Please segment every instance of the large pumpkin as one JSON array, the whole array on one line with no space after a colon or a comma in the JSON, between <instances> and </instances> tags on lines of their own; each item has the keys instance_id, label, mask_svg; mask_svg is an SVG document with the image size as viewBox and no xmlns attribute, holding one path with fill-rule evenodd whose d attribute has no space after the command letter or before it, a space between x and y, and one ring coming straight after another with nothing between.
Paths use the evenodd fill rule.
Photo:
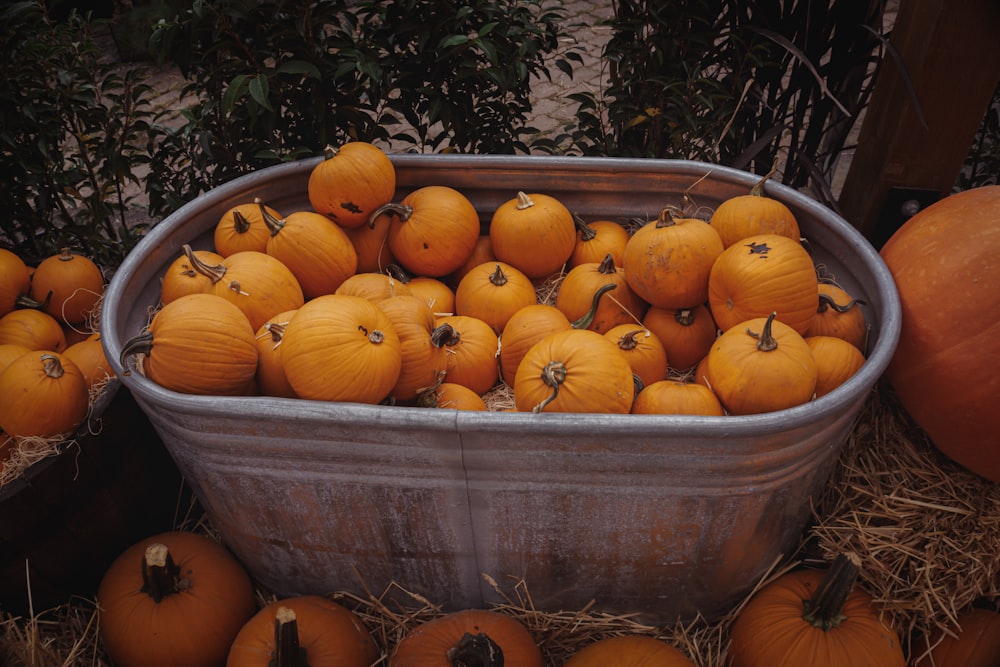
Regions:
<instances>
[{"instance_id":1,"label":"large pumpkin","mask_svg":"<svg viewBox=\"0 0 1000 667\"><path fill-rule=\"evenodd\" d=\"M95 313L104 289L104 278L101 269L95 262L84 256L74 253L68 248L63 248L59 253L49 256L40 263L32 275L30 297L42 305L42 309L60 321L70 324L80 324Z\"/></svg>"},{"instance_id":2,"label":"large pumpkin","mask_svg":"<svg viewBox=\"0 0 1000 667\"><path fill-rule=\"evenodd\" d=\"M361 141L352 141L337 147L327 146L324 152L325 159L318 163L311 172L307 186L308 197L314 210L330 219L345 229L352 229L366 224L374 211L380 206L390 201L395 191L396 178L394 166L383 150L369 143Z\"/></svg>"},{"instance_id":3,"label":"large pumpkin","mask_svg":"<svg viewBox=\"0 0 1000 667\"><path fill-rule=\"evenodd\" d=\"M898 230L880 251L894 279L900 297L902 321L899 342L885 374L907 412L920 425L940 451L970 470L990 480L1000 483L1000 412L995 408L1000 382L996 372L1000 351L1000 266L1000 186L987 186L951 195L916 214Z\"/></svg>"},{"instance_id":4,"label":"large pumpkin","mask_svg":"<svg viewBox=\"0 0 1000 667\"><path fill-rule=\"evenodd\" d=\"M516 196L497 207L492 217L489 232L492 249L498 259L514 266L533 279L543 279L559 271L572 255L576 242L576 230L573 216L561 201L550 195L518 192Z\"/></svg>"},{"instance_id":5,"label":"large pumpkin","mask_svg":"<svg viewBox=\"0 0 1000 667\"><path fill-rule=\"evenodd\" d=\"M75 363L63 355L56 352L33 350L12 361L0 373L0 430L15 436L32 437L50 437L70 432L82 423L87 414L89 397L87 381Z\"/></svg>"}]
</instances>

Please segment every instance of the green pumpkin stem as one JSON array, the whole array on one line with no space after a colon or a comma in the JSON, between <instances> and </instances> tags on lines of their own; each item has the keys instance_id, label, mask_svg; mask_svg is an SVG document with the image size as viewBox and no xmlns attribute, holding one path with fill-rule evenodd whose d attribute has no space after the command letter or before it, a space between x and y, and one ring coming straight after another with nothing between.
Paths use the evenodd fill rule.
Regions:
<instances>
[{"instance_id":1,"label":"green pumpkin stem","mask_svg":"<svg viewBox=\"0 0 1000 667\"><path fill-rule=\"evenodd\" d=\"M268 667L308 667L306 656L306 650L301 646L297 623L297 618L294 611L281 605L276 611L274 625L275 649L268 663Z\"/></svg>"},{"instance_id":2,"label":"green pumpkin stem","mask_svg":"<svg viewBox=\"0 0 1000 667\"><path fill-rule=\"evenodd\" d=\"M503 667L504 661L502 649L486 633L479 633L475 635L466 632L456 645L448 651L447 658L453 667Z\"/></svg>"},{"instance_id":3,"label":"green pumpkin stem","mask_svg":"<svg viewBox=\"0 0 1000 667\"><path fill-rule=\"evenodd\" d=\"M842 553L837 556L810 599L803 600L804 613L802 619L811 625L826 631L836 627L848 618L843 613L844 605L856 581L859 572L860 558L854 553Z\"/></svg>"},{"instance_id":4,"label":"green pumpkin stem","mask_svg":"<svg viewBox=\"0 0 1000 667\"><path fill-rule=\"evenodd\" d=\"M552 393L540 403L532 408L532 412L542 412L547 405L556 399L561 385L566 380L567 370L565 364L557 361L550 361L543 369L541 377L544 383L552 388Z\"/></svg>"},{"instance_id":5,"label":"green pumpkin stem","mask_svg":"<svg viewBox=\"0 0 1000 667\"><path fill-rule=\"evenodd\" d=\"M159 603L167 596L185 589L189 586L188 580L180 578L181 569L174 561L167 546L161 543L151 543L147 547L142 560L142 578L143 584L140 590L153 598L154 602Z\"/></svg>"},{"instance_id":6,"label":"green pumpkin stem","mask_svg":"<svg viewBox=\"0 0 1000 667\"><path fill-rule=\"evenodd\" d=\"M617 288L617 283L608 283L596 290L592 300L592 305L588 312L572 323L572 328L577 329L587 329L592 323L596 315L600 299L606 293Z\"/></svg>"},{"instance_id":7,"label":"green pumpkin stem","mask_svg":"<svg viewBox=\"0 0 1000 667\"><path fill-rule=\"evenodd\" d=\"M776 316L776 312L772 312L768 317L763 327L762 331L758 334L753 332L747 327L746 333L757 340L757 350L764 352L769 352L777 349L778 345L777 340L773 337L772 330L772 324Z\"/></svg>"}]
</instances>

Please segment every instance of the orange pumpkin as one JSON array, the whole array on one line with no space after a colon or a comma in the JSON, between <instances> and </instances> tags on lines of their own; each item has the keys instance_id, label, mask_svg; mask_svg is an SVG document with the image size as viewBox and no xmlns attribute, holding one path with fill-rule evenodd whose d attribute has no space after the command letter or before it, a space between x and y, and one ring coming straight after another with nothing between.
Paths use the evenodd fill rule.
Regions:
<instances>
[{"instance_id":1,"label":"orange pumpkin","mask_svg":"<svg viewBox=\"0 0 1000 667\"><path fill-rule=\"evenodd\" d=\"M469 609L449 613L418 625L409 631L395 646L388 662L388 667L450 667L454 665L480 665L484 666L507 665L521 667L543 667L542 654L534 639L522 623L512 616L497 611Z\"/></svg>"},{"instance_id":2,"label":"orange pumpkin","mask_svg":"<svg viewBox=\"0 0 1000 667\"><path fill-rule=\"evenodd\" d=\"M68 346L64 352L65 356L73 362L80 370L89 389L115 376L107 360L99 334L94 334L86 339Z\"/></svg>"},{"instance_id":3,"label":"orange pumpkin","mask_svg":"<svg viewBox=\"0 0 1000 667\"><path fill-rule=\"evenodd\" d=\"M705 384L664 379L645 386L636 396L632 410L633 414L670 414L722 416L726 413L717 397Z\"/></svg>"},{"instance_id":4,"label":"orange pumpkin","mask_svg":"<svg viewBox=\"0 0 1000 667\"><path fill-rule=\"evenodd\" d=\"M515 377L514 397L517 410L528 412L554 412L626 414L630 412L635 392L635 384L631 367L614 343L602 335L585 329L570 329L548 335L530 348L521 361Z\"/></svg>"},{"instance_id":5,"label":"orange pumpkin","mask_svg":"<svg viewBox=\"0 0 1000 667\"><path fill-rule=\"evenodd\" d=\"M374 211L391 200L395 192L396 180L394 166L383 150L369 143L360 141L352 141L337 147L327 146L324 152L324 159L313 168L308 179L307 192L313 210L327 217L344 229L352 229L369 223Z\"/></svg>"},{"instance_id":6,"label":"orange pumpkin","mask_svg":"<svg viewBox=\"0 0 1000 667\"><path fill-rule=\"evenodd\" d=\"M636 324L643 318L648 306L630 287L624 269L614 264L613 257L609 254L599 263L585 263L572 268L561 281L555 304L570 320L582 328L587 328L601 334L616 326L627 323ZM588 324L582 324L586 316Z\"/></svg>"},{"instance_id":7,"label":"orange pumpkin","mask_svg":"<svg viewBox=\"0 0 1000 667\"><path fill-rule=\"evenodd\" d=\"M226 211L215 226L213 236L215 252L224 257L243 251L265 252L267 243L271 233L264 221L265 213L277 219L282 217L278 211L257 200L236 205Z\"/></svg>"},{"instance_id":8,"label":"orange pumpkin","mask_svg":"<svg viewBox=\"0 0 1000 667\"><path fill-rule=\"evenodd\" d=\"M519 269L531 279L543 279L559 271L566 264L573 252L576 242L576 230L573 216L563 203L549 195L518 192L516 197L505 202L495 209L490 222L489 234L492 250L498 259Z\"/></svg>"},{"instance_id":9,"label":"orange pumpkin","mask_svg":"<svg viewBox=\"0 0 1000 667\"><path fill-rule=\"evenodd\" d=\"M63 355L52 351L34 350L12 360L0 374L0 396L5 397L0 404L0 430L12 436L23 437L50 437L69 433L76 429L86 417L89 405L89 392L85 378L75 364Z\"/></svg>"},{"instance_id":10,"label":"orange pumpkin","mask_svg":"<svg viewBox=\"0 0 1000 667\"><path fill-rule=\"evenodd\" d=\"M639 378L644 386L665 379L668 368L668 359L664 347L654 333L647 329L633 324L622 324L611 328L603 335L615 344L628 362L634 374Z\"/></svg>"},{"instance_id":11,"label":"orange pumpkin","mask_svg":"<svg viewBox=\"0 0 1000 667\"><path fill-rule=\"evenodd\" d=\"M280 313L270 318L256 333L256 343L258 354L258 362L255 376L256 382L256 393L265 396L296 398L297 396L288 381L282 364L280 347L283 340L285 329L296 311L292 310Z\"/></svg>"},{"instance_id":12,"label":"orange pumpkin","mask_svg":"<svg viewBox=\"0 0 1000 667\"><path fill-rule=\"evenodd\" d=\"M417 276L409 280L406 284L412 294L427 303L434 313L443 315L455 313L455 293L446 283L441 280L424 276Z\"/></svg>"},{"instance_id":13,"label":"orange pumpkin","mask_svg":"<svg viewBox=\"0 0 1000 667\"><path fill-rule=\"evenodd\" d=\"M865 359L860 350L852 344L840 338L832 336L806 336L804 339L811 349L816 364L817 374L817 381L815 389L815 396L819 397L825 395L842 384L855 374L864 363Z\"/></svg>"},{"instance_id":14,"label":"orange pumpkin","mask_svg":"<svg viewBox=\"0 0 1000 667\"><path fill-rule=\"evenodd\" d=\"M365 298L377 304L383 300L394 296L413 295L406 283L386 273L357 273L343 281L334 293L339 295L354 296Z\"/></svg>"},{"instance_id":15,"label":"orange pumpkin","mask_svg":"<svg viewBox=\"0 0 1000 667\"><path fill-rule=\"evenodd\" d=\"M537 303L537 299L534 284L523 272L504 262L496 261L478 266L469 271L458 285L455 294L455 313L477 318L484 321L492 327L495 333L499 335L512 315L523 307Z\"/></svg>"},{"instance_id":16,"label":"orange pumpkin","mask_svg":"<svg viewBox=\"0 0 1000 667\"><path fill-rule=\"evenodd\" d=\"M792 211L781 201L764 195L763 190L768 177L766 176L753 186L748 194L735 196L725 200L719 204L708 222L719 234L726 248L748 237L763 234L778 234L796 241L800 241L800 231L798 223Z\"/></svg>"},{"instance_id":17,"label":"orange pumpkin","mask_svg":"<svg viewBox=\"0 0 1000 667\"><path fill-rule=\"evenodd\" d=\"M391 214L386 213L375 217L370 223L353 228L344 230L351 241L357 256L357 266L356 271L360 273L383 273L389 266L398 263L388 247L388 232L393 223Z\"/></svg>"},{"instance_id":18,"label":"orange pumpkin","mask_svg":"<svg viewBox=\"0 0 1000 667\"><path fill-rule=\"evenodd\" d=\"M349 237L339 226L320 214L310 211L296 211L280 219L265 213L263 217L270 232L265 251L269 255L277 259L289 269L302 289L305 299L311 299L321 295L333 293L345 279L356 273L357 265L357 253Z\"/></svg>"},{"instance_id":19,"label":"orange pumpkin","mask_svg":"<svg viewBox=\"0 0 1000 667\"><path fill-rule=\"evenodd\" d=\"M629 239L629 231L622 225L609 220L598 220L587 223L575 215L574 220L577 226L577 239L573 251L568 262L570 268L587 263L600 263L610 254L614 265L623 266L625 248Z\"/></svg>"},{"instance_id":20,"label":"orange pumpkin","mask_svg":"<svg viewBox=\"0 0 1000 667\"><path fill-rule=\"evenodd\" d=\"M694 667L694 663L680 651L667 643L651 636L635 635L621 635L602 638L584 646L571 655L562 667L650 667Z\"/></svg>"},{"instance_id":21,"label":"orange pumpkin","mask_svg":"<svg viewBox=\"0 0 1000 667\"><path fill-rule=\"evenodd\" d=\"M183 251L194 269L208 276L212 285L209 292L225 299L240 308L246 315L254 331L258 329L271 317L277 313L298 308L304 303L304 295L301 287L291 270L277 258L257 251L242 251L229 255L218 265L207 265L199 260L188 245L183 245Z\"/></svg>"},{"instance_id":22,"label":"orange pumpkin","mask_svg":"<svg viewBox=\"0 0 1000 667\"><path fill-rule=\"evenodd\" d=\"M680 372L693 368L707 355L717 336L717 327L706 305L702 304L692 308L668 309L653 307L648 309L642 320L642 325L654 333L663 345L666 352L670 368Z\"/></svg>"},{"instance_id":23,"label":"orange pumpkin","mask_svg":"<svg viewBox=\"0 0 1000 667\"><path fill-rule=\"evenodd\" d=\"M416 275L443 277L461 267L472 253L480 233L479 215L472 203L462 193L450 187L430 185L420 188L407 195L401 202L385 204L375 212L375 216L391 213L394 219L389 231L388 242L390 250L404 268Z\"/></svg>"},{"instance_id":24,"label":"orange pumpkin","mask_svg":"<svg viewBox=\"0 0 1000 667\"><path fill-rule=\"evenodd\" d=\"M570 329L572 326L565 314L553 305L545 304L533 304L520 309L509 319L500 336L500 363L501 379L513 388L517 370L524 355L532 346L550 333Z\"/></svg>"},{"instance_id":25,"label":"orange pumpkin","mask_svg":"<svg viewBox=\"0 0 1000 667\"><path fill-rule=\"evenodd\" d=\"M135 336L124 344L121 353L121 365L126 368L125 358L138 354L144 355L142 368L146 377L169 390L196 395L242 395L256 374L258 355L254 331L244 312L227 300L214 294L200 293L183 296L166 305L154 315L147 331Z\"/></svg>"},{"instance_id":26,"label":"orange pumpkin","mask_svg":"<svg viewBox=\"0 0 1000 667\"><path fill-rule=\"evenodd\" d=\"M447 325L451 331L442 332L447 361L445 381L466 386L478 395L482 395L492 389L499 379L499 338L489 324L477 318L460 315L437 317L436 322L438 326Z\"/></svg>"},{"instance_id":27,"label":"orange pumpkin","mask_svg":"<svg viewBox=\"0 0 1000 667\"><path fill-rule=\"evenodd\" d=\"M384 400L390 393L400 377L402 359L399 339L389 319L381 309L364 297L333 294L315 298L300 307L285 329L281 350L282 364L289 383L300 398L313 400L346 401L374 404Z\"/></svg>"},{"instance_id":28,"label":"orange pumpkin","mask_svg":"<svg viewBox=\"0 0 1000 667\"><path fill-rule=\"evenodd\" d=\"M31 349L25 346L17 344L0 344L0 373L12 362L16 359L31 351Z\"/></svg>"},{"instance_id":29,"label":"orange pumpkin","mask_svg":"<svg viewBox=\"0 0 1000 667\"><path fill-rule=\"evenodd\" d=\"M29 294L31 283L29 270L22 259L15 253L0 247L0 318L14 310L20 298Z\"/></svg>"},{"instance_id":30,"label":"orange pumpkin","mask_svg":"<svg viewBox=\"0 0 1000 667\"><path fill-rule=\"evenodd\" d=\"M777 313L777 319L802 334L807 330L818 308L819 294L815 268L811 257L800 243L783 236L771 234L749 237L726 249L712 267L708 282L710 307L714 320L722 331L752 318L767 317L772 311Z\"/></svg>"},{"instance_id":31,"label":"orange pumpkin","mask_svg":"<svg viewBox=\"0 0 1000 667\"><path fill-rule=\"evenodd\" d=\"M473 268L483 263L496 261L498 259L493 252L488 234L482 234L478 237L472 252L465 262L457 269L444 279L452 288L456 288L459 283L466 273Z\"/></svg>"},{"instance_id":32,"label":"orange pumpkin","mask_svg":"<svg viewBox=\"0 0 1000 667\"><path fill-rule=\"evenodd\" d=\"M846 340L863 352L867 348L868 327L861 309L864 302L853 298L842 288L833 284L820 282L818 286L819 305L804 335L809 336L834 336Z\"/></svg>"},{"instance_id":33,"label":"orange pumpkin","mask_svg":"<svg viewBox=\"0 0 1000 667\"><path fill-rule=\"evenodd\" d=\"M63 248L59 253L46 258L36 267L31 280L30 298L41 304L43 310L61 322L72 324L81 324L93 315L103 294L104 286L104 276L99 266L87 257L71 252L69 248Z\"/></svg>"},{"instance_id":34,"label":"orange pumpkin","mask_svg":"<svg viewBox=\"0 0 1000 667\"><path fill-rule=\"evenodd\" d=\"M769 412L793 407L807 402L813 398L817 380L816 364L809 346L795 330L776 319L773 313L766 318L754 318L731 328L717 339L706 358L704 372L710 387L730 414L743 415Z\"/></svg>"},{"instance_id":35,"label":"orange pumpkin","mask_svg":"<svg viewBox=\"0 0 1000 667\"><path fill-rule=\"evenodd\" d=\"M937 628L923 644L920 648L914 647L916 656L912 663L913 667L997 667L1000 663L1000 613L987 608L969 608L959 613L954 627L950 627L947 633L941 628Z\"/></svg>"},{"instance_id":36,"label":"orange pumpkin","mask_svg":"<svg viewBox=\"0 0 1000 667\"><path fill-rule=\"evenodd\" d=\"M911 217L879 251L894 279L901 303L901 327L899 341L885 375L905 409L942 453L973 472L995 482L1000 482L1000 449L997 445L997 434L1000 430L1000 410L996 409L996 364L991 361L1000 358L1000 338L996 334L996 314L1000 305L1000 278L996 269L996 258L1000 249L1000 185L972 189L946 197Z\"/></svg>"},{"instance_id":37,"label":"orange pumpkin","mask_svg":"<svg viewBox=\"0 0 1000 667\"><path fill-rule=\"evenodd\" d=\"M454 383L443 382L438 385L425 390L417 398L417 405L421 407L464 410L485 411L487 407L482 397L466 386Z\"/></svg>"},{"instance_id":38,"label":"orange pumpkin","mask_svg":"<svg viewBox=\"0 0 1000 667\"><path fill-rule=\"evenodd\" d=\"M436 329L435 315L429 306L417 296L403 295L385 299L379 303L379 307L388 318L400 341L401 367L398 379L390 393L397 402L404 403L414 400L421 391L433 386L446 371L447 359L444 345L450 331Z\"/></svg>"},{"instance_id":39,"label":"orange pumpkin","mask_svg":"<svg viewBox=\"0 0 1000 667\"><path fill-rule=\"evenodd\" d=\"M49 350L62 353L66 347L66 336L58 320L54 317L43 311L30 308L12 310L0 318L0 344L18 344L33 350Z\"/></svg>"},{"instance_id":40,"label":"orange pumpkin","mask_svg":"<svg viewBox=\"0 0 1000 667\"><path fill-rule=\"evenodd\" d=\"M357 615L342 605L317 595L304 595L278 600L266 605L244 624L236 636L228 653L226 667L294 667L307 664L311 667L371 667L379 658L379 651L370 633Z\"/></svg>"},{"instance_id":41,"label":"orange pumpkin","mask_svg":"<svg viewBox=\"0 0 1000 667\"><path fill-rule=\"evenodd\" d=\"M162 304L166 304L186 294L206 292L210 290L212 285L211 276L206 273L195 270L186 254L182 253L167 269L161 281L161 293L160 300ZM201 262L207 265L214 265L219 264L225 259L223 255L207 250L192 250L193 255Z\"/></svg>"},{"instance_id":42,"label":"orange pumpkin","mask_svg":"<svg viewBox=\"0 0 1000 667\"><path fill-rule=\"evenodd\" d=\"M253 585L242 565L223 547L205 535L179 531L158 534L134 544L117 557L108 568L98 587L97 599L101 612L99 632L105 650L118 667L218 667L224 664L231 644L243 625L254 615L255 605Z\"/></svg>"},{"instance_id":43,"label":"orange pumpkin","mask_svg":"<svg viewBox=\"0 0 1000 667\"><path fill-rule=\"evenodd\" d=\"M854 667L904 667L905 660L897 633L885 625L872 605L872 597L855 585L858 569L856 561L839 555L827 571L808 569L794 570L782 575L758 591L738 614L731 627L729 655L732 667L800 667L804 665L850 665Z\"/></svg>"},{"instance_id":44,"label":"orange pumpkin","mask_svg":"<svg viewBox=\"0 0 1000 667\"><path fill-rule=\"evenodd\" d=\"M723 251L722 242L717 232L703 220L684 217L675 217L669 209L664 209L656 220L643 225L631 237L626 247L623 265L628 283L634 292L652 306L669 309L690 308L706 301L708 293L708 280L713 264Z\"/></svg>"}]
</instances>

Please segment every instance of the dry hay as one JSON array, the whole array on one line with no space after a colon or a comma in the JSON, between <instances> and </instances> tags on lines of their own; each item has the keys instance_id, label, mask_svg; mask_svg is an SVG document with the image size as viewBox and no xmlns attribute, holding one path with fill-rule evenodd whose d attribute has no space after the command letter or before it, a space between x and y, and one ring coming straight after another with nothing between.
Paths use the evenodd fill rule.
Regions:
<instances>
[{"instance_id":1,"label":"dry hay","mask_svg":"<svg viewBox=\"0 0 1000 667\"><path fill-rule=\"evenodd\" d=\"M808 548L830 558L841 551L853 551L863 559L860 581L906 642L936 627L953 627L958 612L976 603L1000 603L1000 484L989 482L961 468L936 451L925 434L909 418L890 389L877 386L846 443L837 472L815 507L816 524L808 532Z\"/></svg>"}]
</instances>

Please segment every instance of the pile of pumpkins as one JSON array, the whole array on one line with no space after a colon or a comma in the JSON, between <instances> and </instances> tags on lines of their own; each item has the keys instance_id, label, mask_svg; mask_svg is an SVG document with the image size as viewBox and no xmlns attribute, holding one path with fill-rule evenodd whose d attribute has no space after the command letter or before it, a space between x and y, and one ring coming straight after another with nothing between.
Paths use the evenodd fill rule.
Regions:
<instances>
[{"instance_id":1,"label":"pile of pumpkins","mask_svg":"<svg viewBox=\"0 0 1000 667\"><path fill-rule=\"evenodd\" d=\"M32 268L16 253L0 247L0 397L0 450L7 452L19 438L59 438L75 431L87 415L91 400L91 389L105 381L112 374L93 322L105 285L103 271L92 260L67 248L44 259Z\"/></svg>"},{"instance_id":2,"label":"pile of pumpkins","mask_svg":"<svg viewBox=\"0 0 1000 667\"><path fill-rule=\"evenodd\" d=\"M538 640L524 623L512 614L490 609L465 609L441 614L390 636L381 635L382 647L358 615L325 595L309 594L281 598L258 607L250 577L237 559L218 543L204 534L175 531L155 535L128 548L110 565L97 590L102 646L117 667L302 667L370 667L377 664L392 667L542 667L546 663ZM728 665L735 667L798 667L802 665L851 665L857 667L963 667L995 665L1000 658L1000 613L982 608L963 611L951 633L940 631L911 643L915 654L907 662L898 634L884 623L866 592L856 584L859 559L843 553L825 567L792 569L765 584L736 614L729 631ZM695 663L674 645L650 635L614 634L584 642L560 663L564 667L693 667Z\"/></svg>"},{"instance_id":3,"label":"pile of pumpkins","mask_svg":"<svg viewBox=\"0 0 1000 667\"><path fill-rule=\"evenodd\" d=\"M831 281L821 281L792 212L781 202L762 194L762 187L721 203L707 222L668 207L633 231L612 220L582 221L554 196L517 191L493 212L485 233L477 210L461 192L443 185L422 186L395 202L395 172L387 155L372 144L356 141L329 149L308 180L309 210L278 212L259 199L240 203L224 213L214 229L212 249L185 248L162 277L161 305L147 329L123 345L122 361L137 355L143 374L169 390L200 395L255 395L410 406L488 409L484 397L497 386L509 386L517 411L742 415L792 408L834 390L862 366L868 330L860 302ZM549 285L557 285L552 299L539 298Z\"/></svg>"}]
</instances>

